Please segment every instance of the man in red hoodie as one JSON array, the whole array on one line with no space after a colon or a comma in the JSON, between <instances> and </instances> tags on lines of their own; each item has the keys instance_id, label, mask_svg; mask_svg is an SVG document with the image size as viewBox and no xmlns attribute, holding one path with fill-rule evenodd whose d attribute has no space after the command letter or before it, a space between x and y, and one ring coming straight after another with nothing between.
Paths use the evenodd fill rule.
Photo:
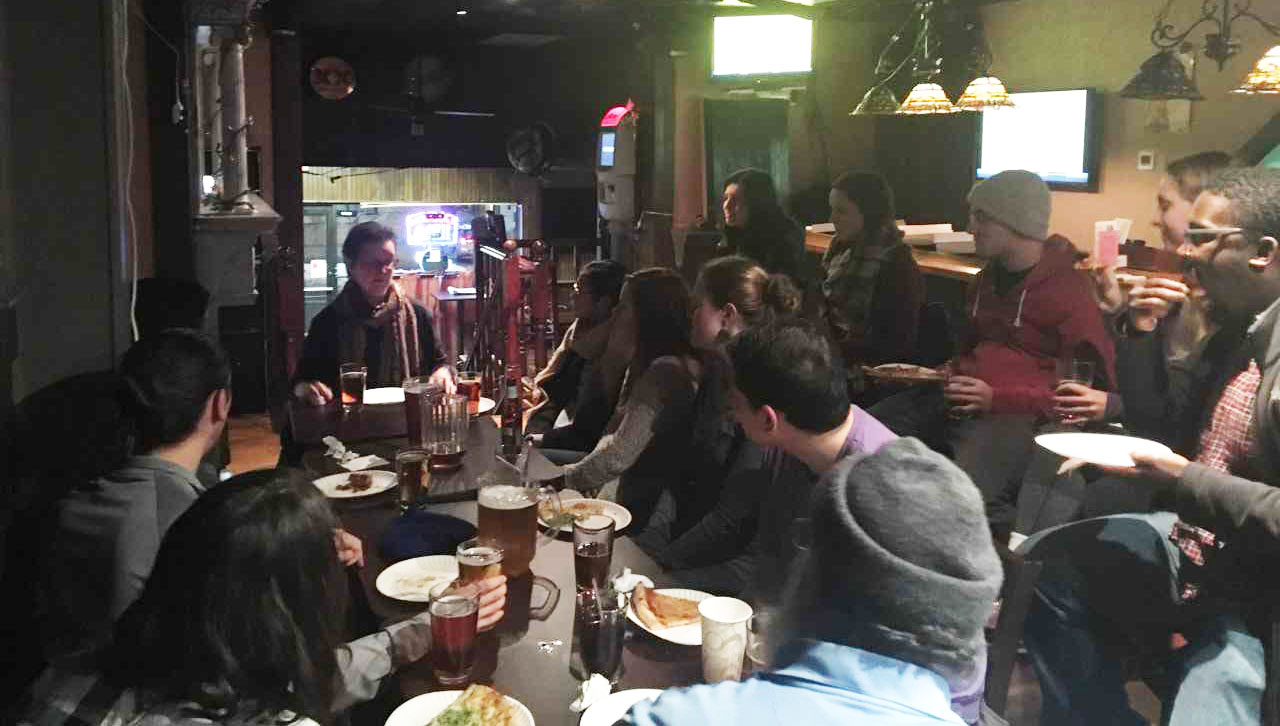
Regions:
<instances>
[{"instance_id":1,"label":"man in red hoodie","mask_svg":"<svg viewBox=\"0 0 1280 726\"><path fill-rule=\"evenodd\" d=\"M1084 276L1075 270L1075 249L1066 238L1048 233L1051 199L1047 185L1034 173L1011 169L977 184L969 194L970 214L969 230L974 234L977 254L989 261L972 284L967 298L968 329L961 340L960 353L948 365L951 374L944 389L917 389L891 397L871 409L872 414L901 436L918 436L948 450L983 492L993 535L1001 542L1007 541L1012 526L1017 495L1032 449L1036 426L1052 421L1058 361L1084 358L1095 363L1094 388L1110 389L1114 380L1114 348Z\"/></svg>"}]
</instances>

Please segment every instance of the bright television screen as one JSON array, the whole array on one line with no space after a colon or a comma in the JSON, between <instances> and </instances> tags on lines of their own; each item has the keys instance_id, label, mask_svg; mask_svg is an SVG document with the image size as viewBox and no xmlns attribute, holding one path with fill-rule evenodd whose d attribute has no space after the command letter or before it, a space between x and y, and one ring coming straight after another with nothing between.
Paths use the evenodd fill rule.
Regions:
<instances>
[{"instance_id":1,"label":"bright television screen","mask_svg":"<svg viewBox=\"0 0 1280 726\"><path fill-rule=\"evenodd\" d=\"M812 72L813 20L789 15L725 15L715 17L713 23L712 77L773 75L807 73Z\"/></svg>"},{"instance_id":2,"label":"bright television screen","mask_svg":"<svg viewBox=\"0 0 1280 726\"><path fill-rule=\"evenodd\" d=\"M1014 108L984 111L982 115L980 149L977 176L984 179L1007 169L1025 169L1038 173L1052 188L1095 191L1098 183L1096 152L1098 148L1095 95L1089 88L1062 91L1010 93Z\"/></svg>"}]
</instances>

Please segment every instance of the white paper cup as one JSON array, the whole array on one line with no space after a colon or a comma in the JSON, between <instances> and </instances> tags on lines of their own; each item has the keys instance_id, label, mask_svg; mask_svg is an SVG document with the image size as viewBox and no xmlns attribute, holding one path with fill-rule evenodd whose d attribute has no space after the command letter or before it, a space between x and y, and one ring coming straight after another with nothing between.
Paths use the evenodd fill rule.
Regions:
<instances>
[{"instance_id":1,"label":"white paper cup","mask_svg":"<svg viewBox=\"0 0 1280 726\"><path fill-rule=\"evenodd\" d=\"M712 597L699 603L702 633L702 656L704 680L709 683L740 679L746 647L746 625L753 612L750 605L736 598L724 597Z\"/></svg>"}]
</instances>

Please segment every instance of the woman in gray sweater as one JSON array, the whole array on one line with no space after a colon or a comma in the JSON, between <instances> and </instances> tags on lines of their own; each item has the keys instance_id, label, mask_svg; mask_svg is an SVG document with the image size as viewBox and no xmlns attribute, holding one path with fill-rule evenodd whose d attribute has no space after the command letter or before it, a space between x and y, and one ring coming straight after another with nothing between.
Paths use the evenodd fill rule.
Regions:
<instances>
[{"instance_id":1,"label":"woman in gray sweater","mask_svg":"<svg viewBox=\"0 0 1280 726\"><path fill-rule=\"evenodd\" d=\"M667 268L647 268L628 276L613 320L619 334L631 333L635 353L627 370L617 409L596 446L580 461L565 467L565 486L593 495L612 480L618 479L617 500L632 512L635 531L644 529L664 489L679 483L684 473L683 465L690 441L693 407L703 376L703 362L690 341L690 303L688 289L678 273Z\"/></svg>"}]
</instances>

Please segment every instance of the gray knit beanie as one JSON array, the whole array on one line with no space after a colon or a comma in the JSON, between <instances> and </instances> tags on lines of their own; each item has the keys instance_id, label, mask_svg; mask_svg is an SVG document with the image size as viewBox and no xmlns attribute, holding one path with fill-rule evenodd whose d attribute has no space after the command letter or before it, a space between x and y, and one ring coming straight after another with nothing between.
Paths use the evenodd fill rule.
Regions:
<instances>
[{"instance_id":1,"label":"gray knit beanie","mask_svg":"<svg viewBox=\"0 0 1280 726\"><path fill-rule=\"evenodd\" d=\"M970 671L983 643L983 627L1001 587L1002 569L990 535L981 493L961 469L914 438L901 438L886 444L873 454L844 460L824 477L815 493L809 573L817 638L842 642L927 667L949 677Z\"/></svg>"},{"instance_id":2,"label":"gray knit beanie","mask_svg":"<svg viewBox=\"0 0 1280 726\"><path fill-rule=\"evenodd\" d=\"M1048 237L1051 206L1051 196L1047 184L1035 173L1023 170L1006 170L974 185L967 200L972 210L980 210L1020 234L1033 239L1044 240Z\"/></svg>"}]
</instances>

